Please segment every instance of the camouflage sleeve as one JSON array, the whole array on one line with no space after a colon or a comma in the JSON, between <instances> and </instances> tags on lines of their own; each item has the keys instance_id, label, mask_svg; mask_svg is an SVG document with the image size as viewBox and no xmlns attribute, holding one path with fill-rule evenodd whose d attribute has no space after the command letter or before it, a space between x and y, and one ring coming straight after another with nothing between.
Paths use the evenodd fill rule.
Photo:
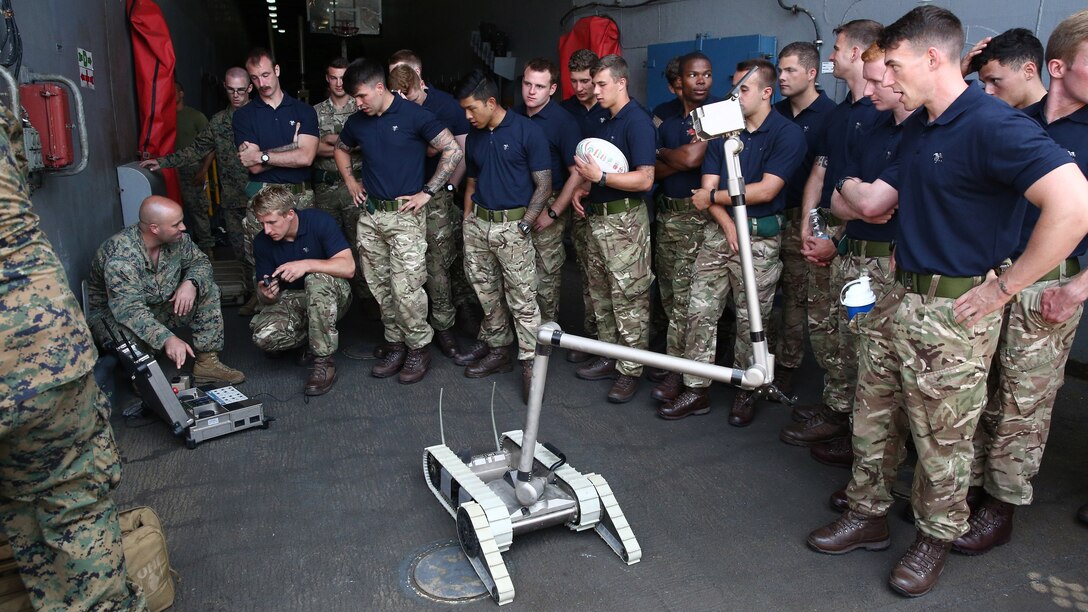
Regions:
<instances>
[{"instance_id":1,"label":"camouflage sleeve","mask_svg":"<svg viewBox=\"0 0 1088 612\"><path fill-rule=\"evenodd\" d=\"M117 322L129 329L150 346L156 349L163 348L167 339L175 335L166 327L157 321L147 304L145 296L141 290L143 283L138 270L130 263L119 258L107 261L104 271L104 277L109 308Z\"/></svg>"},{"instance_id":2,"label":"camouflage sleeve","mask_svg":"<svg viewBox=\"0 0 1088 612\"><path fill-rule=\"evenodd\" d=\"M181 150L161 158L159 167L170 168L199 165L208 153L215 150L214 124L210 121L198 134L189 146Z\"/></svg>"},{"instance_id":3,"label":"camouflage sleeve","mask_svg":"<svg viewBox=\"0 0 1088 612\"><path fill-rule=\"evenodd\" d=\"M180 244L182 281L189 280L194 283L200 295L205 295L214 283L214 273L209 259L188 236L184 236Z\"/></svg>"}]
</instances>

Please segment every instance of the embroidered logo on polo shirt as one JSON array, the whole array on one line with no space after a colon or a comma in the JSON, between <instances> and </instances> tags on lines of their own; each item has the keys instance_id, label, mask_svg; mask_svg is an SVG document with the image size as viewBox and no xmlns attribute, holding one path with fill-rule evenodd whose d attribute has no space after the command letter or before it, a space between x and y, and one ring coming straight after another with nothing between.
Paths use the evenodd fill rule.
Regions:
<instances>
[{"instance_id":1,"label":"embroidered logo on polo shirt","mask_svg":"<svg viewBox=\"0 0 1088 612\"><path fill-rule=\"evenodd\" d=\"M399 126L397 125L393 125L392 127L392 131L395 132L399 129Z\"/></svg>"},{"instance_id":2,"label":"embroidered logo on polo shirt","mask_svg":"<svg viewBox=\"0 0 1088 612\"><path fill-rule=\"evenodd\" d=\"M1076 157L1076 152L1072 150L1067 150L1068 154L1073 158L1075 159Z\"/></svg>"},{"instance_id":3,"label":"embroidered logo on polo shirt","mask_svg":"<svg viewBox=\"0 0 1088 612\"><path fill-rule=\"evenodd\" d=\"M805 132L809 131L809 126L807 125L803 125L802 128L803 128L803 132Z\"/></svg>"},{"instance_id":4,"label":"embroidered logo on polo shirt","mask_svg":"<svg viewBox=\"0 0 1088 612\"><path fill-rule=\"evenodd\" d=\"M938 152L933 154L933 163L935 164L943 162L943 157L942 153Z\"/></svg>"},{"instance_id":5,"label":"embroidered logo on polo shirt","mask_svg":"<svg viewBox=\"0 0 1088 612\"><path fill-rule=\"evenodd\" d=\"M296 121L294 120L290 120L289 123L289 125L293 127L296 125Z\"/></svg>"},{"instance_id":6,"label":"embroidered logo on polo shirt","mask_svg":"<svg viewBox=\"0 0 1088 612\"><path fill-rule=\"evenodd\" d=\"M303 253L307 253L309 252L308 247L304 246L302 248Z\"/></svg>"},{"instance_id":7,"label":"embroidered logo on polo shirt","mask_svg":"<svg viewBox=\"0 0 1088 612\"><path fill-rule=\"evenodd\" d=\"M503 149L504 151L509 149L509 144L503 144Z\"/></svg>"}]
</instances>

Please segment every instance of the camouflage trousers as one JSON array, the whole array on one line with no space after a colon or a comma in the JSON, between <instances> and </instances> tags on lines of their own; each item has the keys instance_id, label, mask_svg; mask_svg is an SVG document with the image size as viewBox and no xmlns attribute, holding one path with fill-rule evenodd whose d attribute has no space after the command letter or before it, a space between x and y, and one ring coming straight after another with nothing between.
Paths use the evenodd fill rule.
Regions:
<instances>
[{"instance_id":1,"label":"camouflage trousers","mask_svg":"<svg viewBox=\"0 0 1088 612\"><path fill-rule=\"evenodd\" d=\"M357 233L360 256L367 282L380 308L385 340L389 342L404 342L411 350L428 346L435 332L427 322L428 302L424 287L426 279L426 221L423 212L409 213L377 211L373 213L364 212L359 216Z\"/></svg>"},{"instance_id":2,"label":"camouflage trousers","mask_svg":"<svg viewBox=\"0 0 1088 612\"><path fill-rule=\"evenodd\" d=\"M687 315L689 295L693 277L693 266L702 244L708 222L705 216L697 211L677 212L661 208L656 216L656 246L654 256L659 291L663 308L668 320L666 351L668 355L683 356L688 325Z\"/></svg>"},{"instance_id":3,"label":"camouflage trousers","mask_svg":"<svg viewBox=\"0 0 1088 612\"><path fill-rule=\"evenodd\" d=\"M244 268L251 273L255 281L255 262L253 254L253 240L262 230L261 225L256 218L252 210L253 202L252 198L247 202L245 217L243 221ZM302 195L296 195L295 209L301 209L312 208L314 201L314 191L306 190Z\"/></svg>"},{"instance_id":4,"label":"camouflage trousers","mask_svg":"<svg viewBox=\"0 0 1088 612\"><path fill-rule=\"evenodd\" d=\"M121 480L121 464L109 420L110 405L89 373L73 381L41 393L16 405L0 419L0 524L12 547L21 576L34 609L56 611L83 610L147 610L142 594L127 583L118 513L109 493Z\"/></svg>"},{"instance_id":5,"label":"camouflage trousers","mask_svg":"<svg viewBox=\"0 0 1088 612\"><path fill-rule=\"evenodd\" d=\"M351 302L351 289L347 280L320 273L306 274L303 290L287 290L282 292L277 302L266 306L252 318L250 324L254 344L264 351L281 351L300 346L308 341L308 347L315 356L322 357L334 355L338 348L338 332L336 324L346 313Z\"/></svg>"},{"instance_id":6,"label":"camouflage trousers","mask_svg":"<svg viewBox=\"0 0 1088 612\"><path fill-rule=\"evenodd\" d=\"M455 322L456 311L454 306L451 270L457 255L455 231L460 229L459 224L455 224L453 219L462 217L453 208L453 193L444 189L435 194L425 207L426 219L426 268L427 274L425 288L430 306L430 322L435 331L444 331L452 328Z\"/></svg>"},{"instance_id":7,"label":"camouflage trousers","mask_svg":"<svg viewBox=\"0 0 1088 612\"><path fill-rule=\"evenodd\" d=\"M214 247L215 243L211 233L211 227L209 213L209 204L206 181L199 184L192 184L199 167L196 166L182 166L177 168L183 206L192 222L193 241L200 249L206 249Z\"/></svg>"},{"instance_id":8,"label":"camouflage trousers","mask_svg":"<svg viewBox=\"0 0 1088 612\"><path fill-rule=\"evenodd\" d=\"M917 527L922 533L942 541L950 541L967 532L969 512L966 495L970 480L973 455L972 440L987 398L986 376L999 339L1002 315L999 311L986 316L972 328L966 328L955 321L953 298L931 298L913 293L906 293L893 318L893 345L899 362L904 405L918 456L912 491L912 504Z\"/></svg>"},{"instance_id":9,"label":"camouflage trousers","mask_svg":"<svg viewBox=\"0 0 1088 612\"><path fill-rule=\"evenodd\" d=\"M230 199L224 192L223 199L224 204L220 210L234 258L243 266L243 281L247 293L252 293L254 289L254 280L255 272L246 262L244 221L246 216L246 210L247 199L242 195L240 200ZM240 201L239 205L233 204Z\"/></svg>"},{"instance_id":10,"label":"camouflage trousers","mask_svg":"<svg viewBox=\"0 0 1088 612\"><path fill-rule=\"evenodd\" d=\"M694 278L691 285L687 314L688 323L684 356L688 359L712 364L715 360L717 341L717 324L725 308L725 301L732 294L736 312L736 333L734 347L734 365L746 369L754 360L750 337L751 329L739 253L732 252L725 234L716 222L706 225L704 241L692 269ZM752 259L762 320L765 330L768 321L776 287L781 273L780 252L781 236L767 237L752 236ZM710 385L710 379L684 374L684 384L689 387L704 388Z\"/></svg>"},{"instance_id":11,"label":"camouflage trousers","mask_svg":"<svg viewBox=\"0 0 1088 612\"><path fill-rule=\"evenodd\" d=\"M807 323L810 342L817 365L824 370L822 402L841 412L848 412L852 397L837 397L830 392L834 389L829 372L835 367L837 352L837 319L832 316L832 300L837 301L838 295L832 295L831 286L832 269L838 264L837 258L828 266L817 266L806 261L806 281L805 286Z\"/></svg>"},{"instance_id":12,"label":"camouflage trousers","mask_svg":"<svg viewBox=\"0 0 1088 612\"><path fill-rule=\"evenodd\" d=\"M768 336L775 340L771 345L774 349L777 365L788 368L799 368L804 358L804 345L806 322L807 286L810 267L801 254L800 222L792 219L787 221L783 229L780 256L782 263L782 273L780 281L782 302L781 313L781 326L772 326L773 334Z\"/></svg>"},{"instance_id":13,"label":"camouflage trousers","mask_svg":"<svg viewBox=\"0 0 1088 612\"><path fill-rule=\"evenodd\" d=\"M857 382L852 415L852 434L853 459L851 480L847 488L848 501L853 511L869 516L885 516L893 502L891 491L896 479L898 468L906 456L906 440L910 433L904 408L900 378L900 362L893 345L893 319L905 292L901 285L895 285L889 270L890 258L874 258L867 262L872 288L878 299L872 310L858 315L846 324L856 336Z\"/></svg>"},{"instance_id":14,"label":"camouflage trousers","mask_svg":"<svg viewBox=\"0 0 1088 612\"><path fill-rule=\"evenodd\" d=\"M353 258L359 264L359 253L357 243L357 229L358 217L363 209L355 205L345 183L341 182L334 185L320 183L314 184L314 207L330 214L337 223L349 243ZM361 299L366 299L372 297L364 279L361 265L357 265L355 275L350 282L354 294Z\"/></svg>"},{"instance_id":15,"label":"camouflage trousers","mask_svg":"<svg viewBox=\"0 0 1088 612\"><path fill-rule=\"evenodd\" d=\"M542 322L558 321L558 316L562 275L562 268L566 261L566 251L563 241L564 235L571 213L565 210L551 225L539 232L534 230L531 235L535 251L537 302ZM550 206L556 201L554 193L545 205Z\"/></svg>"},{"instance_id":16,"label":"camouflage trousers","mask_svg":"<svg viewBox=\"0 0 1088 612\"><path fill-rule=\"evenodd\" d=\"M531 238L523 235L515 222L489 222L470 214L463 222L465 267L468 279L474 288L484 312L478 338L491 347L506 347L513 339L509 323L512 316L517 338L519 360L532 359L535 351L537 331L541 323L535 288L536 275L535 252Z\"/></svg>"},{"instance_id":17,"label":"camouflage trousers","mask_svg":"<svg viewBox=\"0 0 1088 612\"><path fill-rule=\"evenodd\" d=\"M582 293L584 309L583 332L587 337L598 338L598 330L597 321L589 289L590 284L589 275L589 243L591 232L588 218L579 217L572 213L572 240L581 280Z\"/></svg>"},{"instance_id":18,"label":"camouflage trousers","mask_svg":"<svg viewBox=\"0 0 1088 612\"><path fill-rule=\"evenodd\" d=\"M590 233L587 256L588 286L596 319L598 336L601 341L646 350L649 343L650 292L654 277L651 268L650 230L646 205L640 205L630 210L617 214L588 216ZM643 365L619 359L616 366L620 374L637 377L641 375Z\"/></svg>"},{"instance_id":19,"label":"camouflage trousers","mask_svg":"<svg viewBox=\"0 0 1088 612\"><path fill-rule=\"evenodd\" d=\"M208 292L198 293L196 301L188 314L184 316L174 315L172 302L165 302L148 306L149 311L156 321L171 329L188 326L192 332L192 346L195 352L221 352L224 346L224 324L222 315L220 291L218 285L212 284ZM141 351L151 354L161 351L164 347L148 347L132 329L118 323L110 312L104 318L88 322L96 343L103 347L111 341L110 329L120 338L119 330L128 338L136 341Z\"/></svg>"},{"instance_id":20,"label":"camouflage trousers","mask_svg":"<svg viewBox=\"0 0 1088 612\"><path fill-rule=\"evenodd\" d=\"M1067 321L1057 324L1046 323L1041 314L1041 301L1045 289L1059 286L1069 279L1037 282L1020 292L1017 300L1007 305L1003 327L997 350L998 386L984 409L974 441L975 459L972 470L972 485L984 485L987 492L1001 501L1017 505L1031 504L1033 498L1032 479L1038 472L1050 428L1051 416L1057 392L1064 383L1064 371L1083 310L1083 306Z\"/></svg>"}]
</instances>

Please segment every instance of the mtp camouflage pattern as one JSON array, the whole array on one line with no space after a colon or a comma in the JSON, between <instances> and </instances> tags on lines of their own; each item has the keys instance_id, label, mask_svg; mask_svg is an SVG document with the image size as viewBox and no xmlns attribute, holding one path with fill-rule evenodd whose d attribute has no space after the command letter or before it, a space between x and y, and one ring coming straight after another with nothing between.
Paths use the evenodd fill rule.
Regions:
<instances>
[{"instance_id":1,"label":"mtp camouflage pattern","mask_svg":"<svg viewBox=\"0 0 1088 612\"><path fill-rule=\"evenodd\" d=\"M682 357L684 353L688 322L688 303L693 274L693 267L702 244L709 221L703 213L694 210L682 212L659 208L656 217L656 239L654 263L661 301L668 323L666 350L668 355Z\"/></svg>"},{"instance_id":2,"label":"mtp camouflage pattern","mask_svg":"<svg viewBox=\"0 0 1088 612\"><path fill-rule=\"evenodd\" d=\"M323 357L334 355L338 348L338 331L336 322L345 315L351 302L351 289L347 280L320 273L309 273L304 280L304 290L282 290L276 303L264 305L261 311L254 316L250 323L254 344L263 350L272 352L286 350L307 344L314 356Z\"/></svg>"},{"instance_id":3,"label":"mtp camouflage pattern","mask_svg":"<svg viewBox=\"0 0 1088 612\"><path fill-rule=\"evenodd\" d=\"M559 215L548 227L541 231L534 230L531 235L535 251L536 277L536 295L541 322L558 321L562 274L562 268L566 261L566 252L563 239L571 214L569 210ZM555 202L555 193L545 204L549 207Z\"/></svg>"}]
</instances>

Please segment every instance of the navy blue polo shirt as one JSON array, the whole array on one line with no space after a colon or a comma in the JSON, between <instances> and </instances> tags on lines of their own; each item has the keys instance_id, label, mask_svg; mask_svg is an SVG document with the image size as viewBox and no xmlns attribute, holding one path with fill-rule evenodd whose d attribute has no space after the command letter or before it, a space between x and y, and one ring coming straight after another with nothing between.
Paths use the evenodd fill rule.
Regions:
<instances>
[{"instance_id":1,"label":"navy blue polo shirt","mask_svg":"<svg viewBox=\"0 0 1088 612\"><path fill-rule=\"evenodd\" d=\"M903 271L961 277L981 276L1012 254L1017 245L1027 202L1020 196L1039 179L1060 166L1072 162L1068 152L1053 141L1036 121L978 88L969 87L931 124L924 109L904 121L898 158L880 177L899 192L896 262Z\"/></svg>"},{"instance_id":2,"label":"navy blue polo shirt","mask_svg":"<svg viewBox=\"0 0 1088 612\"><path fill-rule=\"evenodd\" d=\"M882 113L875 108L868 97L863 97L856 102L852 101L852 95L848 94L847 98L834 109L828 117L824 137L816 147L815 156L826 156L828 164L826 170L821 194L820 207L829 208L832 191L840 179L847 176L847 168L859 149L859 144L868 131L876 124L882 120Z\"/></svg>"},{"instance_id":3,"label":"navy blue polo shirt","mask_svg":"<svg viewBox=\"0 0 1088 612\"><path fill-rule=\"evenodd\" d=\"M739 136L744 146L740 154L741 171L747 184L762 181L765 174L771 174L785 181L795 173L805 154L806 144L802 129L773 109L755 132L742 131ZM703 174L717 175L722 178L720 183L724 189L727 172L724 157L724 141L720 137L709 142L702 169ZM765 217L784 211L786 197L784 186L770 203L748 205L748 215L754 218Z\"/></svg>"},{"instance_id":4,"label":"navy blue polo shirt","mask_svg":"<svg viewBox=\"0 0 1088 612\"><path fill-rule=\"evenodd\" d=\"M433 113L446 128L455 136L466 135L471 127L466 117L465 112L453 96L430 86L427 90L427 95L421 107ZM440 159L440 153L426 158L424 169L424 180L428 181L433 177Z\"/></svg>"},{"instance_id":5,"label":"navy blue polo shirt","mask_svg":"<svg viewBox=\"0 0 1088 612\"><path fill-rule=\"evenodd\" d=\"M302 124L299 133L319 137L318 119L315 108L285 94L278 107L272 108L258 96L234 112L232 122L235 143L236 147L247 141L258 145L263 152L292 143L295 136L296 124ZM259 182L283 184L292 184L310 181L310 167L296 168L277 167L273 166L262 172L250 175L251 180Z\"/></svg>"},{"instance_id":6,"label":"navy blue polo shirt","mask_svg":"<svg viewBox=\"0 0 1088 612\"><path fill-rule=\"evenodd\" d=\"M807 146L806 153L801 165L793 176L787 181L786 190L786 209L801 207L802 203L804 186L810 174L816 154L817 145L825 136L828 118L837 105L825 93L821 91L812 103L794 117L789 99L783 99L774 105L775 109L781 114L801 127L805 135Z\"/></svg>"},{"instance_id":7,"label":"navy blue polo shirt","mask_svg":"<svg viewBox=\"0 0 1088 612\"><path fill-rule=\"evenodd\" d=\"M254 237L253 248L257 280L269 276L282 264L305 259L328 259L349 248L348 242L334 218L320 209L295 209L298 220L298 228L294 242L283 239L275 241L263 232ZM280 283L281 290L300 290L305 288L303 277L291 283Z\"/></svg>"},{"instance_id":8,"label":"navy blue polo shirt","mask_svg":"<svg viewBox=\"0 0 1088 612\"><path fill-rule=\"evenodd\" d=\"M471 129L466 140L466 160L467 176L476 179L476 188L471 200L482 207L492 210L503 210L527 206L535 190L532 173L547 170L552 166L547 137L535 124L522 115L508 111L495 129Z\"/></svg>"},{"instance_id":9,"label":"navy blue polo shirt","mask_svg":"<svg viewBox=\"0 0 1088 612\"><path fill-rule=\"evenodd\" d=\"M655 106L652 112L653 116L663 121L669 118L682 113L684 108L683 103L679 97L674 98Z\"/></svg>"},{"instance_id":10,"label":"navy blue polo shirt","mask_svg":"<svg viewBox=\"0 0 1088 612\"><path fill-rule=\"evenodd\" d=\"M883 171L894 161L898 154L898 149L902 133L902 124L897 124L894 116L890 112L884 120L874 126L860 144L857 155L848 167L846 176L858 177L862 182L871 183L878 179ZM889 242L894 241L898 216L893 216L886 224L873 224L858 220L848 221L846 225L846 236L858 240Z\"/></svg>"},{"instance_id":11,"label":"navy blue polo shirt","mask_svg":"<svg viewBox=\"0 0 1088 612\"><path fill-rule=\"evenodd\" d=\"M528 118L543 131L548 140L551 160L551 173L553 192L562 188L569 175L568 168L572 165L576 147L581 138L581 130L576 119L558 104L549 101L537 113L529 118L525 104L520 104L514 108L515 112Z\"/></svg>"},{"instance_id":12,"label":"navy blue polo shirt","mask_svg":"<svg viewBox=\"0 0 1088 612\"><path fill-rule=\"evenodd\" d=\"M609 118L610 113L599 104L595 102L591 108L587 109L574 95L561 102L561 106L571 114L579 123L581 129L582 137L585 138L591 137L599 125Z\"/></svg>"},{"instance_id":13,"label":"navy blue polo shirt","mask_svg":"<svg viewBox=\"0 0 1088 612\"><path fill-rule=\"evenodd\" d=\"M682 103L672 115L667 118L657 127L658 141L662 148L677 149L692 142L694 131L691 119L688 113L684 112ZM698 168L683 172L677 172L659 181L658 186L661 193L670 198L689 198L693 189L701 187L701 179L702 171ZM720 101L717 97L710 95L703 104L710 104Z\"/></svg>"},{"instance_id":14,"label":"navy blue polo shirt","mask_svg":"<svg viewBox=\"0 0 1088 612\"><path fill-rule=\"evenodd\" d=\"M656 161L657 133L649 114L635 100L630 100L615 115L611 116L597 127L591 136L609 141L619 149L627 160L630 172L641 166L654 166ZM600 187L593 184L588 199L596 204L630 197L640 197L644 194L620 190L609 187Z\"/></svg>"},{"instance_id":15,"label":"navy blue polo shirt","mask_svg":"<svg viewBox=\"0 0 1088 612\"><path fill-rule=\"evenodd\" d=\"M1067 150L1071 160L1088 176L1088 106L1083 107L1074 112L1051 123L1047 123L1045 115L1046 96L1041 101L1022 110L1025 114L1039 123L1059 146ZM1029 202L1026 207L1023 227L1021 232L1019 244L1013 255L1014 259L1020 256L1026 248L1029 238L1040 216L1040 210ZM1083 256L1088 250L1088 236L1079 242L1071 257Z\"/></svg>"},{"instance_id":16,"label":"navy blue polo shirt","mask_svg":"<svg viewBox=\"0 0 1088 612\"><path fill-rule=\"evenodd\" d=\"M369 195L377 199L392 200L400 196L415 194L421 190L426 179L423 164L428 144L446 128L434 114L418 105L405 100L394 94L393 101L387 110L380 115L370 116L363 112L357 112L348 118L340 135L341 142L350 147L360 146L362 156L362 181Z\"/></svg>"}]
</instances>

